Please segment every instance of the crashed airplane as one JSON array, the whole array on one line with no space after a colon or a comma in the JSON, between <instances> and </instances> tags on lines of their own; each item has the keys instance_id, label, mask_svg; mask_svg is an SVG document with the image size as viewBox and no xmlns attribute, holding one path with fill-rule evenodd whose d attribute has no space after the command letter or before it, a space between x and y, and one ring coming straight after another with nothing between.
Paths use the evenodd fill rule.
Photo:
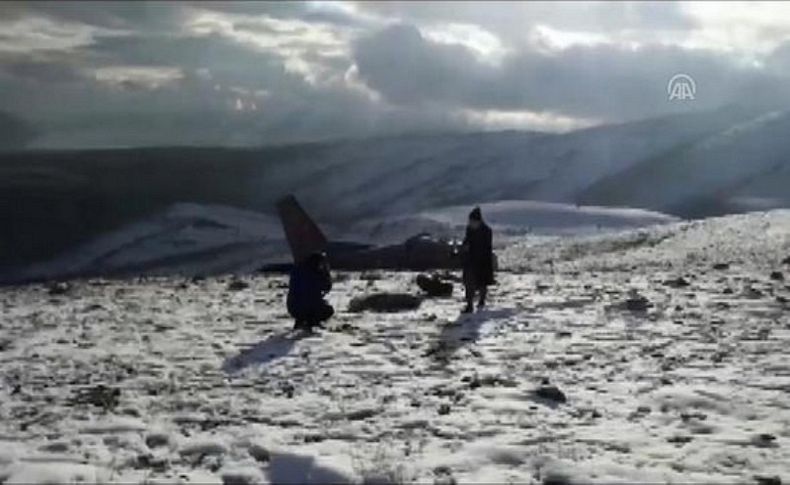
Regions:
<instances>
[{"instance_id":1,"label":"crashed airplane","mask_svg":"<svg viewBox=\"0 0 790 485\"><path fill-rule=\"evenodd\" d=\"M460 244L454 241L438 240L424 233L409 238L402 243L384 246L374 246L369 244L343 241L329 241L320 229L301 206L294 196L290 195L277 201L277 210L295 263L300 261L313 252L322 251L326 253L332 269L355 271L374 269L422 271L436 269L458 269L462 266L459 254ZM265 272L287 271L293 263L283 263L266 265L260 269Z\"/></svg>"}]
</instances>

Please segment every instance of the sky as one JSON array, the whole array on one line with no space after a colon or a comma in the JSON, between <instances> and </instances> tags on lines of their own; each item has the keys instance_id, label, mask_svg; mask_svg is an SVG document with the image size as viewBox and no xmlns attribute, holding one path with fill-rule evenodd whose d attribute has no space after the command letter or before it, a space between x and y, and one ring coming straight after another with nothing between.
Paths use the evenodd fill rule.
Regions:
<instances>
[{"instance_id":1,"label":"sky","mask_svg":"<svg viewBox=\"0 0 790 485\"><path fill-rule=\"evenodd\" d=\"M39 148L161 145L256 145L401 134L513 129L561 132L606 123L616 123L692 110L707 110L734 103L783 108L790 100L790 3L686 2L334 2L238 2L8 1L0 3L0 114L27 125L36 133L28 144ZM692 77L696 88L693 99L669 99L667 83L678 73Z\"/></svg>"}]
</instances>

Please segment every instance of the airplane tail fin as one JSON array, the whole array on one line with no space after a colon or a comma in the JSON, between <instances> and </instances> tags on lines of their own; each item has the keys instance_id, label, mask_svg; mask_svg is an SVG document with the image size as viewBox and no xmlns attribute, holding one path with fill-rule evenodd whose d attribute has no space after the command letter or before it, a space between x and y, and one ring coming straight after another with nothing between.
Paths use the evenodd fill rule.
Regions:
<instances>
[{"instance_id":1,"label":"airplane tail fin","mask_svg":"<svg viewBox=\"0 0 790 485\"><path fill-rule=\"evenodd\" d=\"M326 250L327 239L320 229L305 211L293 195L289 195L277 201L277 209L294 261L298 263L314 252Z\"/></svg>"}]
</instances>

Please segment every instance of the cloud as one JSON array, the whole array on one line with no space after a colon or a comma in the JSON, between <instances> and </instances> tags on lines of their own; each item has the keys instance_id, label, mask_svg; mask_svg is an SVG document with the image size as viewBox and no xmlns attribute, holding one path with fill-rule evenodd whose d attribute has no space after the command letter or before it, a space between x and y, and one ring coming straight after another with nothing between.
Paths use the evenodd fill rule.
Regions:
<instances>
[{"instance_id":1,"label":"cloud","mask_svg":"<svg viewBox=\"0 0 790 485\"><path fill-rule=\"evenodd\" d=\"M422 2L396 1L379 2L373 1L354 2L360 10L405 23L410 23L420 27L450 23L456 23L476 25L490 32L495 32L509 43L521 44L532 29L540 25L547 25L560 31L615 34L628 31L655 32L687 31L698 26L698 19L684 10L679 2L518 2L500 1L478 2L455 2L433 1Z\"/></svg>"},{"instance_id":2,"label":"cloud","mask_svg":"<svg viewBox=\"0 0 790 485\"><path fill-rule=\"evenodd\" d=\"M23 148L31 141L35 138L36 134L32 127L26 122L11 114L0 111L0 149L4 150L9 149L18 149Z\"/></svg>"},{"instance_id":3,"label":"cloud","mask_svg":"<svg viewBox=\"0 0 790 485\"><path fill-rule=\"evenodd\" d=\"M730 4L725 8L675 2L213 2L38 2L0 3L0 110L18 114L50 134L38 139L49 145L193 143L252 144L362 136L411 131L520 128L561 131L603 122L615 122L679 111L713 108L734 102L785 105L789 99L790 23L783 6ZM668 103L666 81L677 72L691 74L699 86L694 103Z\"/></svg>"},{"instance_id":4,"label":"cloud","mask_svg":"<svg viewBox=\"0 0 790 485\"><path fill-rule=\"evenodd\" d=\"M0 9L3 18L37 18L59 23L81 24L89 27L125 31L139 32L168 31L177 26L190 14L190 3L172 2L125 1L104 2L99 4L94 1L84 1L39 0L34 2L20 2L14 1L2 2Z\"/></svg>"},{"instance_id":5,"label":"cloud","mask_svg":"<svg viewBox=\"0 0 790 485\"><path fill-rule=\"evenodd\" d=\"M632 48L611 44L576 45L548 52L524 49L510 54L498 66L480 62L466 46L444 44L425 38L416 27L398 23L355 42L354 55L361 79L391 103L441 106L480 110L547 112L570 117L616 120L631 119L672 112L681 109L708 109L732 102L746 102L762 97L786 103L790 100L787 87L788 71L771 72L759 66L738 64L720 52L698 49L685 49L675 46L651 45ZM678 72L690 74L697 82L700 91L694 103L682 104L670 103L665 91L668 80Z\"/></svg>"}]
</instances>

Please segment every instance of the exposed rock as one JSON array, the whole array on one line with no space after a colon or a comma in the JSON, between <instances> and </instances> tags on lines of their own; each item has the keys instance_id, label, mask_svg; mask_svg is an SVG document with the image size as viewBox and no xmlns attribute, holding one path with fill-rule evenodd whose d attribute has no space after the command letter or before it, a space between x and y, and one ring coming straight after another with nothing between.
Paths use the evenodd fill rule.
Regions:
<instances>
[{"instance_id":1,"label":"exposed rock","mask_svg":"<svg viewBox=\"0 0 790 485\"><path fill-rule=\"evenodd\" d=\"M334 327L330 327L328 330L331 332L353 334L359 330L359 328L347 322L343 322L343 323L339 325Z\"/></svg>"},{"instance_id":2,"label":"exposed rock","mask_svg":"<svg viewBox=\"0 0 790 485\"><path fill-rule=\"evenodd\" d=\"M378 281L383 279L384 277L381 272L373 271L368 271L361 274L360 273L359 279L363 281Z\"/></svg>"},{"instance_id":3,"label":"exposed rock","mask_svg":"<svg viewBox=\"0 0 790 485\"><path fill-rule=\"evenodd\" d=\"M68 283L64 282L57 282L50 284L47 288L49 295L54 296L64 295L68 293L71 289L71 287Z\"/></svg>"},{"instance_id":4,"label":"exposed rock","mask_svg":"<svg viewBox=\"0 0 790 485\"><path fill-rule=\"evenodd\" d=\"M40 447L40 451L51 453L66 453L69 449L69 443L62 441L54 441L56 442L49 443Z\"/></svg>"},{"instance_id":5,"label":"exposed rock","mask_svg":"<svg viewBox=\"0 0 790 485\"><path fill-rule=\"evenodd\" d=\"M183 456L201 456L199 457L222 455L226 454L228 451L227 447L221 443L207 440L205 441L196 441L189 443L178 452Z\"/></svg>"},{"instance_id":6,"label":"exposed rock","mask_svg":"<svg viewBox=\"0 0 790 485\"><path fill-rule=\"evenodd\" d=\"M450 413L451 409L450 405L445 403L441 404L438 410L438 414L441 415L446 415Z\"/></svg>"},{"instance_id":7,"label":"exposed rock","mask_svg":"<svg viewBox=\"0 0 790 485\"><path fill-rule=\"evenodd\" d=\"M750 287L748 287L743 290L742 294L745 298L754 299L758 299L763 297L764 293L760 290L756 288Z\"/></svg>"},{"instance_id":8,"label":"exposed rock","mask_svg":"<svg viewBox=\"0 0 790 485\"><path fill-rule=\"evenodd\" d=\"M378 312L397 312L418 309L423 299L410 294L394 293L378 293L374 294L353 298L349 304L349 311L355 313L367 311Z\"/></svg>"},{"instance_id":9,"label":"exposed rock","mask_svg":"<svg viewBox=\"0 0 790 485\"><path fill-rule=\"evenodd\" d=\"M754 478L758 485L782 485L782 481L780 477L776 475L772 476L755 475Z\"/></svg>"},{"instance_id":10,"label":"exposed rock","mask_svg":"<svg viewBox=\"0 0 790 485\"><path fill-rule=\"evenodd\" d=\"M470 389L475 389L482 386L495 387L499 386L504 387L513 388L518 387L518 383L514 379L493 375L489 375L481 377L476 374L472 376L466 376L460 381L467 383Z\"/></svg>"},{"instance_id":11,"label":"exposed rock","mask_svg":"<svg viewBox=\"0 0 790 485\"><path fill-rule=\"evenodd\" d=\"M167 434L159 433L153 433L148 435L145 439L146 445L150 448L154 448L158 447L165 446L169 443L169 437Z\"/></svg>"},{"instance_id":12,"label":"exposed rock","mask_svg":"<svg viewBox=\"0 0 790 485\"><path fill-rule=\"evenodd\" d=\"M445 466L439 466L434 469L433 472L435 476L434 481L434 485L456 485L457 483L456 479L453 476L451 471L449 467Z\"/></svg>"},{"instance_id":13,"label":"exposed rock","mask_svg":"<svg viewBox=\"0 0 790 485\"><path fill-rule=\"evenodd\" d=\"M730 265L729 263L717 263L712 266L712 268L715 270L725 270L729 269Z\"/></svg>"},{"instance_id":14,"label":"exposed rock","mask_svg":"<svg viewBox=\"0 0 790 485\"><path fill-rule=\"evenodd\" d=\"M689 413L681 413L680 417L682 421L687 422L693 420L704 421L707 419L707 415L703 413L699 412L691 412Z\"/></svg>"},{"instance_id":15,"label":"exposed rock","mask_svg":"<svg viewBox=\"0 0 790 485\"><path fill-rule=\"evenodd\" d=\"M542 481L542 485L573 485L573 480L569 476L559 472L555 471L551 471L544 476Z\"/></svg>"},{"instance_id":16,"label":"exposed rock","mask_svg":"<svg viewBox=\"0 0 790 485\"><path fill-rule=\"evenodd\" d=\"M670 437L666 440L670 443L677 444L685 444L690 442L694 439L692 436L678 435L675 436Z\"/></svg>"},{"instance_id":17,"label":"exposed rock","mask_svg":"<svg viewBox=\"0 0 790 485\"><path fill-rule=\"evenodd\" d=\"M676 277L678 278L671 279L664 281L663 285L673 288L678 288L687 287L691 284L687 280L682 277Z\"/></svg>"},{"instance_id":18,"label":"exposed rock","mask_svg":"<svg viewBox=\"0 0 790 485\"><path fill-rule=\"evenodd\" d=\"M559 403L566 403L567 399L566 395L557 387L553 385L544 385L532 392L537 397Z\"/></svg>"},{"instance_id":19,"label":"exposed rock","mask_svg":"<svg viewBox=\"0 0 790 485\"><path fill-rule=\"evenodd\" d=\"M247 451L253 459L259 462L268 462L270 459L270 454L268 450L262 446L257 444L253 444L249 446Z\"/></svg>"},{"instance_id":20,"label":"exposed rock","mask_svg":"<svg viewBox=\"0 0 790 485\"><path fill-rule=\"evenodd\" d=\"M150 454L139 454L134 461L134 468L139 469L146 469L158 472L165 472L169 467L169 463L167 459L163 457L155 457Z\"/></svg>"},{"instance_id":21,"label":"exposed rock","mask_svg":"<svg viewBox=\"0 0 790 485\"><path fill-rule=\"evenodd\" d=\"M424 274L421 274L416 277L416 282L419 288L425 292L429 297L447 297L452 295L453 289L452 283L444 280L438 274L434 273L429 276Z\"/></svg>"},{"instance_id":22,"label":"exposed rock","mask_svg":"<svg viewBox=\"0 0 790 485\"><path fill-rule=\"evenodd\" d=\"M380 412L379 410L370 408L363 408L347 413L345 417L349 420L353 421L358 420L363 420L368 419L374 416Z\"/></svg>"},{"instance_id":23,"label":"exposed rock","mask_svg":"<svg viewBox=\"0 0 790 485\"><path fill-rule=\"evenodd\" d=\"M779 271L772 271L770 275L770 279L776 281L783 281L784 279L783 273Z\"/></svg>"},{"instance_id":24,"label":"exposed rock","mask_svg":"<svg viewBox=\"0 0 790 485\"><path fill-rule=\"evenodd\" d=\"M646 312L651 306L652 308L652 303L645 297L638 294L634 294L627 299L624 303L625 308L630 311L635 312Z\"/></svg>"},{"instance_id":25,"label":"exposed rock","mask_svg":"<svg viewBox=\"0 0 790 485\"><path fill-rule=\"evenodd\" d=\"M234 279L229 283L227 287L228 291L240 291L249 288L249 284L242 280L236 279Z\"/></svg>"},{"instance_id":26,"label":"exposed rock","mask_svg":"<svg viewBox=\"0 0 790 485\"><path fill-rule=\"evenodd\" d=\"M261 477L247 471L248 472L243 471L233 471L223 472L221 476L222 482L223 485L253 485L262 482Z\"/></svg>"},{"instance_id":27,"label":"exposed rock","mask_svg":"<svg viewBox=\"0 0 790 485\"><path fill-rule=\"evenodd\" d=\"M776 443L776 437L769 433L762 433L751 437L751 443L755 446L761 448L773 448L778 446Z\"/></svg>"},{"instance_id":28,"label":"exposed rock","mask_svg":"<svg viewBox=\"0 0 790 485\"><path fill-rule=\"evenodd\" d=\"M280 389L286 396L286 397L290 399L293 398L295 391L295 386L289 381L282 381L280 384Z\"/></svg>"},{"instance_id":29,"label":"exposed rock","mask_svg":"<svg viewBox=\"0 0 790 485\"><path fill-rule=\"evenodd\" d=\"M100 384L94 387L78 390L75 396L70 399L70 404L88 404L101 407L107 410L113 409L118 405L121 392L119 388L106 387Z\"/></svg>"},{"instance_id":30,"label":"exposed rock","mask_svg":"<svg viewBox=\"0 0 790 485\"><path fill-rule=\"evenodd\" d=\"M790 256L786 256L781 262L782 264L786 265L790 265Z\"/></svg>"}]
</instances>

